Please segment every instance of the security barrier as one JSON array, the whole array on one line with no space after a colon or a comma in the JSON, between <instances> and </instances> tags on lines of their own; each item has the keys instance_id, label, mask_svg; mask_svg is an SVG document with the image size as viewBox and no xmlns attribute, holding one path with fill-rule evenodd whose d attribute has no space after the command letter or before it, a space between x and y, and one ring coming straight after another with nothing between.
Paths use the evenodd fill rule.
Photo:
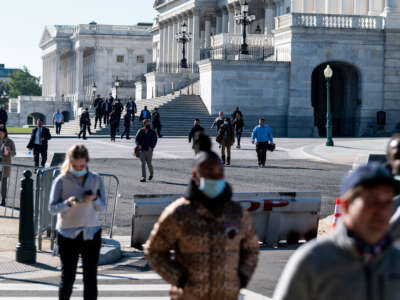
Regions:
<instances>
[{"instance_id":1,"label":"security barrier","mask_svg":"<svg viewBox=\"0 0 400 300\"><path fill-rule=\"evenodd\" d=\"M267 193L235 193L233 196L233 201L239 202L243 208L247 210L251 215L260 241L268 245L275 245L280 241L284 240L288 243L296 243L301 240L309 240L317 236L319 215L321 204L321 196L319 192ZM151 230L164 208L173 201L181 197L181 195L170 195L134 195L132 226L131 246L135 247L139 247L146 241Z\"/></svg>"}]
</instances>

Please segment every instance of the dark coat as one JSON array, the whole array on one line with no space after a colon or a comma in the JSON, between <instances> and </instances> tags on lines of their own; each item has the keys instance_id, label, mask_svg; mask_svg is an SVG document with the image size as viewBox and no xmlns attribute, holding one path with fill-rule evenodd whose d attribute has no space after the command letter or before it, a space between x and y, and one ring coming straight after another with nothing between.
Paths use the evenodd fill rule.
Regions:
<instances>
[{"instance_id":1,"label":"dark coat","mask_svg":"<svg viewBox=\"0 0 400 300\"><path fill-rule=\"evenodd\" d=\"M4 124L4 125L6 124L8 120L8 116L7 112L3 109L0 109L0 124Z\"/></svg>"},{"instance_id":2,"label":"dark coat","mask_svg":"<svg viewBox=\"0 0 400 300\"><path fill-rule=\"evenodd\" d=\"M110 126L118 126L119 121L120 117L116 112L112 112L110 115Z\"/></svg>"},{"instance_id":3,"label":"dark coat","mask_svg":"<svg viewBox=\"0 0 400 300\"><path fill-rule=\"evenodd\" d=\"M199 125L196 125L192 127L191 131L190 131L188 136L189 142L191 142L196 132L203 131L204 131L204 128L203 127Z\"/></svg>"},{"instance_id":4,"label":"dark coat","mask_svg":"<svg viewBox=\"0 0 400 300\"><path fill-rule=\"evenodd\" d=\"M126 127L130 127L131 121L131 115L128 113L126 113L124 117L124 126Z\"/></svg>"},{"instance_id":5,"label":"dark coat","mask_svg":"<svg viewBox=\"0 0 400 300\"><path fill-rule=\"evenodd\" d=\"M222 124L223 126L224 120L224 118L221 119L220 117L217 117L214 121L211 128L214 128L216 126L217 130L217 132Z\"/></svg>"},{"instance_id":6,"label":"dark coat","mask_svg":"<svg viewBox=\"0 0 400 300\"><path fill-rule=\"evenodd\" d=\"M229 123L228 125L222 124L224 125L221 125L218 131L218 136L217 134L216 140L219 144L227 146L227 145L231 146L233 145L235 140L233 128L231 124Z\"/></svg>"},{"instance_id":7,"label":"dark coat","mask_svg":"<svg viewBox=\"0 0 400 300\"><path fill-rule=\"evenodd\" d=\"M114 103L113 108L117 114L121 116L123 109L123 105L118 101Z\"/></svg>"},{"instance_id":8,"label":"dark coat","mask_svg":"<svg viewBox=\"0 0 400 300\"><path fill-rule=\"evenodd\" d=\"M236 110L231 114L231 118L232 120L236 118L236 117L237 112L240 116L242 120L243 119L243 115L241 111L240 110Z\"/></svg>"},{"instance_id":9,"label":"dark coat","mask_svg":"<svg viewBox=\"0 0 400 300\"><path fill-rule=\"evenodd\" d=\"M105 101L104 103L103 101L102 108L103 113L109 113L107 114L111 113L112 109L112 105L111 102ZM106 107L107 106L109 107Z\"/></svg>"},{"instance_id":10,"label":"dark coat","mask_svg":"<svg viewBox=\"0 0 400 300\"><path fill-rule=\"evenodd\" d=\"M235 118L232 123L233 127L236 132L240 132L241 133L243 131L244 123L242 118L238 119Z\"/></svg>"},{"instance_id":11,"label":"dark coat","mask_svg":"<svg viewBox=\"0 0 400 300\"><path fill-rule=\"evenodd\" d=\"M149 110L147 110L143 109L141 112L139 119L141 121L145 119L151 119L151 114ZM144 117L145 111L146 113L146 117Z\"/></svg>"},{"instance_id":12,"label":"dark coat","mask_svg":"<svg viewBox=\"0 0 400 300\"><path fill-rule=\"evenodd\" d=\"M81 115L80 118L80 126L86 125L90 125L91 121L90 123L90 117L89 112L84 111Z\"/></svg>"},{"instance_id":13,"label":"dark coat","mask_svg":"<svg viewBox=\"0 0 400 300\"><path fill-rule=\"evenodd\" d=\"M152 115L152 123L154 127L157 127L161 125L160 114L157 112L153 112Z\"/></svg>"},{"instance_id":14,"label":"dark coat","mask_svg":"<svg viewBox=\"0 0 400 300\"><path fill-rule=\"evenodd\" d=\"M102 113L103 107L103 99L99 97L100 98L96 98L94 102L94 107L97 114Z\"/></svg>"},{"instance_id":15,"label":"dark coat","mask_svg":"<svg viewBox=\"0 0 400 300\"><path fill-rule=\"evenodd\" d=\"M139 129L136 135L135 141L137 146L141 146L143 151L148 151L150 146L154 151L154 149L157 143L157 136L155 131L151 129L148 129L146 135L146 131L144 128L140 128L142 129Z\"/></svg>"},{"instance_id":16,"label":"dark coat","mask_svg":"<svg viewBox=\"0 0 400 300\"><path fill-rule=\"evenodd\" d=\"M43 139L42 142L42 146L46 147L47 149L48 143L48 139L49 141L52 137L48 128L44 127L42 127L42 134L41 138ZM37 127L32 130L31 138L27 146L28 149L33 149L35 142L36 133L38 129L38 127Z\"/></svg>"},{"instance_id":17,"label":"dark coat","mask_svg":"<svg viewBox=\"0 0 400 300\"><path fill-rule=\"evenodd\" d=\"M137 108L136 103L132 100L130 100L126 105L126 111L134 112L135 113L137 112Z\"/></svg>"}]
</instances>

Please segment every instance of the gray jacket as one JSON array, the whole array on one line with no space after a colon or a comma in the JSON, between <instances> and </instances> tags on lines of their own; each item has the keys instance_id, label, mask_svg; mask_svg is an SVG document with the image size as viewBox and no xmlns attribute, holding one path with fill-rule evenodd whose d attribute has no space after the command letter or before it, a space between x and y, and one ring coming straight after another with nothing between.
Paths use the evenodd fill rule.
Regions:
<instances>
[{"instance_id":1,"label":"gray jacket","mask_svg":"<svg viewBox=\"0 0 400 300\"><path fill-rule=\"evenodd\" d=\"M356 249L354 239L349 237L343 224L340 223L332 237L308 243L299 249L290 259L279 281L274 294L274 300L346 300L354 299L363 300L400 300L400 250L390 246L373 261L366 262Z\"/></svg>"}]
</instances>

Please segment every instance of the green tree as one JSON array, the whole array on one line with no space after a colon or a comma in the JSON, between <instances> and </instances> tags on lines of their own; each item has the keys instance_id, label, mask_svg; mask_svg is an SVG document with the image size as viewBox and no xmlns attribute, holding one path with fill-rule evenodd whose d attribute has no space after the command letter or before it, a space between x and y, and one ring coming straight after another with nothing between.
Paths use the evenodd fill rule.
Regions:
<instances>
[{"instance_id":1,"label":"green tree","mask_svg":"<svg viewBox=\"0 0 400 300\"><path fill-rule=\"evenodd\" d=\"M7 95L9 94L10 87L8 82L3 80L0 80L0 97L4 97L2 96Z\"/></svg>"},{"instance_id":2,"label":"green tree","mask_svg":"<svg viewBox=\"0 0 400 300\"><path fill-rule=\"evenodd\" d=\"M19 70L13 73L9 76L11 80L9 83L9 98L15 98L22 95L31 96L40 96L42 93L42 89L40 83L40 77L36 77L30 74L30 73L26 66L23 66L23 70Z\"/></svg>"}]
</instances>

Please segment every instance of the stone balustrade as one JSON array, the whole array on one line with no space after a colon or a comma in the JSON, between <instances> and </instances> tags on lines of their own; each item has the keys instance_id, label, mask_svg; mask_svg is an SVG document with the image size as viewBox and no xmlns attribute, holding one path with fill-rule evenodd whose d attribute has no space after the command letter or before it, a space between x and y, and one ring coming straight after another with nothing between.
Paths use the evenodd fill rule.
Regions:
<instances>
[{"instance_id":1,"label":"stone balustrade","mask_svg":"<svg viewBox=\"0 0 400 300\"><path fill-rule=\"evenodd\" d=\"M234 45L237 46L242 44L243 40L242 34L221 33L221 34L214 35L211 39L211 48L217 48L226 46L230 46ZM247 34L247 44L250 46L260 46L260 47L269 45L272 46L273 44L272 36L266 36L262 34Z\"/></svg>"},{"instance_id":2,"label":"stone balustrade","mask_svg":"<svg viewBox=\"0 0 400 300\"><path fill-rule=\"evenodd\" d=\"M95 32L98 34L121 34L125 35L129 34L140 35L148 35L148 31L145 27L141 28L135 26L113 25L103 25L95 24L97 25L85 24L81 24L76 26L75 31L76 32L80 34L92 34Z\"/></svg>"},{"instance_id":3,"label":"stone balustrade","mask_svg":"<svg viewBox=\"0 0 400 300\"><path fill-rule=\"evenodd\" d=\"M293 13L280 16L275 18L276 29L280 29L290 27L301 27L324 28L353 29L380 30L384 29L385 21L384 17L376 16L352 15L343 15L321 14Z\"/></svg>"}]
</instances>

